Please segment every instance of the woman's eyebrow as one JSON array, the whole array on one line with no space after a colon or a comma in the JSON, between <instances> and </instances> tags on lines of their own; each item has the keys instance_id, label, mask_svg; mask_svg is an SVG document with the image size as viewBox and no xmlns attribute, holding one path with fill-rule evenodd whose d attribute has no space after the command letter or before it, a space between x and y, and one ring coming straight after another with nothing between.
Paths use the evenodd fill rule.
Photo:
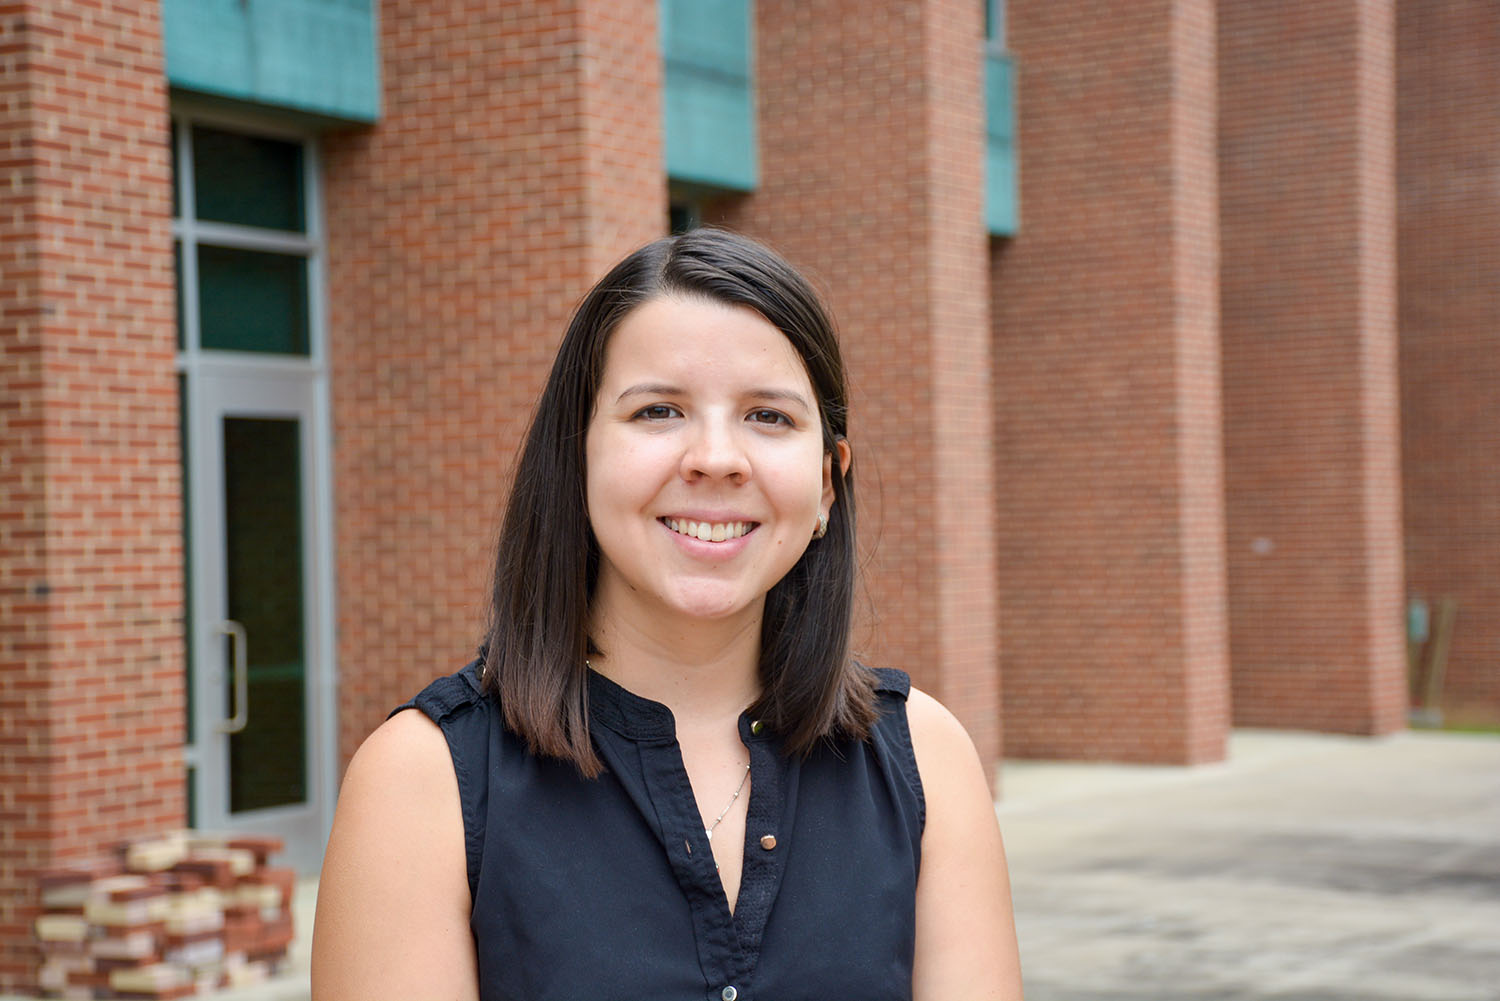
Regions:
<instances>
[{"instance_id":1,"label":"woman's eyebrow","mask_svg":"<svg viewBox=\"0 0 1500 1001\"><path fill-rule=\"evenodd\" d=\"M745 396L760 400L783 401L794 403L809 411L813 409L810 404L804 396L794 391L783 389L764 388L750 390Z\"/></svg>"},{"instance_id":2,"label":"woman's eyebrow","mask_svg":"<svg viewBox=\"0 0 1500 1001\"><path fill-rule=\"evenodd\" d=\"M674 396L681 395L684 391L681 387L663 383L640 383L627 388L617 398L617 402L621 401L630 396L637 395L653 395Z\"/></svg>"}]
</instances>

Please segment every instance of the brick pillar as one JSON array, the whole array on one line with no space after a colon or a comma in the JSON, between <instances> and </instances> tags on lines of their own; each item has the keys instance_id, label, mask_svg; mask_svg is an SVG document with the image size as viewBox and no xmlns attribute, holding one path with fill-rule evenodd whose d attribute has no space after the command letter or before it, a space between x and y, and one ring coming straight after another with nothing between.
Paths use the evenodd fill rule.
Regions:
<instances>
[{"instance_id":1,"label":"brick pillar","mask_svg":"<svg viewBox=\"0 0 1500 1001\"><path fill-rule=\"evenodd\" d=\"M762 181L755 193L710 216L770 241L823 285L838 317L853 381L852 443L869 614L856 637L860 656L873 663L900 666L956 713L989 763L999 757L998 636L994 582L992 391L986 284L987 239L983 223L982 5L962 0L867 5L854 17L841 5L757 0L755 65Z\"/></svg>"},{"instance_id":2,"label":"brick pillar","mask_svg":"<svg viewBox=\"0 0 1500 1001\"><path fill-rule=\"evenodd\" d=\"M1237 724L1383 734L1402 725L1405 706L1396 323L1393 0L1276 0L1220 6L1220 160L1222 187L1225 438L1234 717Z\"/></svg>"},{"instance_id":3,"label":"brick pillar","mask_svg":"<svg viewBox=\"0 0 1500 1001\"><path fill-rule=\"evenodd\" d=\"M620 256L666 231L667 209L661 145L661 72L654 0L549 0L478 5L451 0L387 1L380 8L384 108L380 122L370 130L330 138L326 145L330 343L334 408L341 756L344 761L383 716L432 677L466 661L480 638L498 517L512 459L571 311L590 283Z\"/></svg>"},{"instance_id":4,"label":"brick pillar","mask_svg":"<svg viewBox=\"0 0 1500 1001\"><path fill-rule=\"evenodd\" d=\"M185 824L182 554L167 98L156 4L103 5L75 0L0 3L0 370L0 787L0 993L27 984L35 964L30 927L35 871L97 851L116 839Z\"/></svg>"},{"instance_id":5,"label":"brick pillar","mask_svg":"<svg viewBox=\"0 0 1500 1001\"><path fill-rule=\"evenodd\" d=\"M1500 6L1475 0L1409 0L1398 5L1397 86L1400 354L1407 587L1433 604L1449 595L1458 605L1443 697L1450 718L1500 723L1500 449L1500 187L1500 73Z\"/></svg>"},{"instance_id":6,"label":"brick pillar","mask_svg":"<svg viewBox=\"0 0 1500 1001\"><path fill-rule=\"evenodd\" d=\"M1017 61L1021 233L996 248L992 272L998 415L1000 571L1007 754L1183 763L1222 758L1228 723L1218 318L1214 14L1210 0L1157 0L1149 3L1017 1L1008 5L1009 43Z\"/></svg>"}]
</instances>

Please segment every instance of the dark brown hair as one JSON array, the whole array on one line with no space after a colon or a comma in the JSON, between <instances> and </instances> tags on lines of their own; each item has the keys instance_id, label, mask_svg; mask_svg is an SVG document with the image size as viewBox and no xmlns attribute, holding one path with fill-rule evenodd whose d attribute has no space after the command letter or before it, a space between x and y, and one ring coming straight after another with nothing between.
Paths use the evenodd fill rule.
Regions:
<instances>
[{"instance_id":1,"label":"dark brown hair","mask_svg":"<svg viewBox=\"0 0 1500 1001\"><path fill-rule=\"evenodd\" d=\"M607 339L627 314L646 301L666 295L688 295L751 308L782 332L804 361L818 402L825 453L832 453L834 502L827 531L767 594L761 636L760 671L763 695L750 712L778 732L788 753L806 753L825 737L865 738L876 714L870 673L852 663L849 647L855 578L855 514L852 484L837 460L836 445L847 433L847 386L837 338L828 313L807 281L777 254L747 237L708 227L653 242L626 257L590 290L570 321L525 440L497 546L490 624L483 650L485 688L499 697L506 722L535 752L570 760L586 775L595 776L602 767L589 738L586 706L589 606L597 577L599 550L588 524L585 484L585 438L602 374Z\"/></svg>"}]
</instances>

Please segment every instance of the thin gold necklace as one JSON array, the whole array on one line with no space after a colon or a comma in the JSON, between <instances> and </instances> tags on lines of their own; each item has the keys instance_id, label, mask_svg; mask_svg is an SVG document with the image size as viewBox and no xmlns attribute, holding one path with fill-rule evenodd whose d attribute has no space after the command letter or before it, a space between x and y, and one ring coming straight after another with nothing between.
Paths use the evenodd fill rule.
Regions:
<instances>
[{"instance_id":1,"label":"thin gold necklace","mask_svg":"<svg viewBox=\"0 0 1500 1001\"><path fill-rule=\"evenodd\" d=\"M750 774L750 764L747 762L742 780L726 806L714 820L712 824L704 829L707 837L711 842L713 833L741 795Z\"/></svg>"}]
</instances>

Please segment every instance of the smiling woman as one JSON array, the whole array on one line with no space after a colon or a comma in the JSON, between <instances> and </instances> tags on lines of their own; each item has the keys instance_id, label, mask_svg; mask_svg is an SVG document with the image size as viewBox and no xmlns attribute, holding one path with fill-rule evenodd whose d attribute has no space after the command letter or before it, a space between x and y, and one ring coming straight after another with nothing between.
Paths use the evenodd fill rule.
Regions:
<instances>
[{"instance_id":1,"label":"smiling woman","mask_svg":"<svg viewBox=\"0 0 1500 1001\"><path fill-rule=\"evenodd\" d=\"M976 753L960 726L898 670L864 668L848 654L856 538L844 369L831 321L802 276L763 246L727 232L699 230L655 242L625 259L587 295L566 333L521 456L497 551L491 624L478 661L430 686L372 735L349 766L325 863L314 942L314 997L766 999L1021 997L1000 833Z\"/></svg>"},{"instance_id":2,"label":"smiling woman","mask_svg":"<svg viewBox=\"0 0 1500 1001\"><path fill-rule=\"evenodd\" d=\"M782 574L764 580L751 612L718 624L718 631L753 629L751 656L757 716L783 734L796 754L836 731L862 737L874 716L872 676L852 663L848 650L855 572L854 500L847 435L847 390L841 352L830 316L805 279L769 249L733 233L704 228L648 245L620 263L584 298L562 342L523 449L498 548L485 680L499 696L506 721L538 751L572 760L589 776L600 767L584 711L589 663L607 673L622 668L595 627L600 616L617 624L600 601L602 524L619 501L595 489L604 471L615 469L611 492L636 493L663 449L678 448L678 504L693 496L688 508L658 510L651 516L713 522L730 497L783 495L790 469L800 469L815 493L801 528L793 529L782 511L752 550L756 559L791 558ZM726 446L737 449L742 464L752 432L761 442L764 468L721 470ZM827 535L812 546L820 514L828 518ZM714 647L703 623L693 624L692 636ZM789 451L799 459L773 466L769 456ZM723 571L748 577L747 558ZM718 678L730 673L705 663L701 673Z\"/></svg>"}]
</instances>

